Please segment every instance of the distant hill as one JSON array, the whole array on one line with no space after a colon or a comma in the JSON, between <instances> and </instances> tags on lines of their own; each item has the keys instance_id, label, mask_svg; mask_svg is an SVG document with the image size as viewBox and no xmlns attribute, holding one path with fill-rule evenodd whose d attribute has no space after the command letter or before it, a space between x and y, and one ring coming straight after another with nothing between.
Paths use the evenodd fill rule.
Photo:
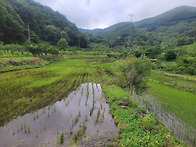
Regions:
<instances>
[{"instance_id":1,"label":"distant hill","mask_svg":"<svg viewBox=\"0 0 196 147\"><path fill-rule=\"evenodd\" d=\"M96 37L100 38L101 37L105 39L110 46L111 47L122 45L126 47L130 46L129 45L130 35L130 23L128 22L123 22L116 24L104 29L86 30L84 31L87 33L93 34L89 36L94 38ZM134 27L133 31L134 37L134 44L139 45L146 46L152 46L157 45L160 41L149 33L139 28L135 27ZM82 29L81 31L83 31ZM95 38L94 40L96 40Z\"/></svg>"},{"instance_id":2,"label":"distant hill","mask_svg":"<svg viewBox=\"0 0 196 147\"><path fill-rule=\"evenodd\" d=\"M180 6L157 16L155 17L149 18L135 23L136 26L140 28L145 29L146 31L158 33L159 35L173 37L180 37L185 36L196 37L196 7L184 6Z\"/></svg>"},{"instance_id":3,"label":"distant hill","mask_svg":"<svg viewBox=\"0 0 196 147\"><path fill-rule=\"evenodd\" d=\"M96 34L97 33L103 30L104 29L94 29L92 30L80 28L80 31L86 33Z\"/></svg>"},{"instance_id":4,"label":"distant hill","mask_svg":"<svg viewBox=\"0 0 196 147\"><path fill-rule=\"evenodd\" d=\"M70 45L78 45L79 41L79 37L80 35L81 45L84 48L87 44L87 40L85 37L74 24L69 21L65 16L59 13L54 11L50 8L42 5L32 0L0 0L0 41L7 43L21 43L27 40L28 36L28 32L27 26L29 25L31 37L32 42L46 41L52 44L56 44L61 37L65 37Z\"/></svg>"},{"instance_id":5,"label":"distant hill","mask_svg":"<svg viewBox=\"0 0 196 147\"><path fill-rule=\"evenodd\" d=\"M145 19L135 23L135 25L141 28L145 28L150 31L152 31L156 29L156 27L163 26L172 26L184 21L187 22L195 21L196 19L196 7L184 6L180 6L157 16L151 18Z\"/></svg>"},{"instance_id":6,"label":"distant hill","mask_svg":"<svg viewBox=\"0 0 196 147\"><path fill-rule=\"evenodd\" d=\"M154 45L161 41L162 37L166 36L172 38L179 38L184 36L195 37L196 37L196 8L194 7L184 6L180 6L157 16L139 21L134 23L134 37L135 42L134 44L138 45L143 44ZM114 42L119 42L119 40L121 40L119 44L123 44L123 39L125 44L126 40L127 42L130 32L130 23L126 22L122 22L111 26L107 28L103 29L96 30L85 30L85 33L86 32L97 35Z\"/></svg>"}]
</instances>

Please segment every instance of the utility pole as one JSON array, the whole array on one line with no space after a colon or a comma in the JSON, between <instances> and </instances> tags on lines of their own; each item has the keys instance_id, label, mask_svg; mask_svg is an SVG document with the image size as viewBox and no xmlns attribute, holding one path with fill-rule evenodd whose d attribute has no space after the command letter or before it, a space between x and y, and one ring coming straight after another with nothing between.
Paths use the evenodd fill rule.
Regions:
<instances>
[{"instance_id":1,"label":"utility pole","mask_svg":"<svg viewBox=\"0 0 196 147\"><path fill-rule=\"evenodd\" d=\"M130 19L130 34L129 43L129 47L130 49L133 48L134 34L133 36L134 32L133 21L133 16L135 15L131 14L129 15Z\"/></svg>"},{"instance_id":2,"label":"utility pole","mask_svg":"<svg viewBox=\"0 0 196 147\"><path fill-rule=\"evenodd\" d=\"M28 34L28 38L31 43L30 33L29 22L27 25Z\"/></svg>"}]
</instances>

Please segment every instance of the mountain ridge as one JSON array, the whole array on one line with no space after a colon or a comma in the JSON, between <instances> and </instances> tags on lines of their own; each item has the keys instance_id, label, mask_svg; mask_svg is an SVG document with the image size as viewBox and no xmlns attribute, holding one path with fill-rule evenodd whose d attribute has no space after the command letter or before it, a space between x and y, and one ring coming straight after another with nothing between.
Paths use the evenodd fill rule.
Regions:
<instances>
[{"instance_id":1,"label":"mountain ridge","mask_svg":"<svg viewBox=\"0 0 196 147\"><path fill-rule=\"evenodd\" d=\"M133 28L134 44L137 46L143 45L146 46L152 46L157 45L163 41L167 42L173 40L179 39L185 37L192 37L191 40L196 40L196 7L185 6L181 6L176 8L175 8L154 17L145 19L138 22L133 23ZM108 27L104 29L94 30L85 30L85 31L94 35L103 37L105 39L109 42L113 44L112 46L120 45L124 45L126 48L129 41L130 43L130 22L121 22L114 25Z\"/></svg>"},{"instance_id":2,"label":"mountain ridge","mask_svg":"<svg viewBox=\"0 0 196 147\"><path fill-rule=\"evenodd\" d=\"M179 6L170 10L165 12L153 17L147 18L145 18L145 19L132 23L136 26L140 28L144 28L141 26L145 24L143 23L150 23L148 22L154 19L157 19L157 17L160 19L159 17L162 17L164 15L168 15L168 13L175 12L180 10L181 11L183 9L190 12L191 11L193 11L194 14L193 17L189 17L195 20L196 18L196 7L189 6L183 5L184 6ZM112 26L116 26L116 25L124 23L129 23L127 22L121 22L117 23L108 27L107 27L103 29L98 28L92 29L86 29L78 28L84 32L88 32L89 33L90 31L90 34L92 30L93 33L91 34L94 34L101 31L105 30L112 27ZM187 15L186 18L185 20L187 20Z\"/></svg>"},{"instance_id":3,"label":"mountain ridge","mask_svg":"<svg viewBox=\"0 0 196 147\"><path fill-rule=\"evenodd\" d=\"M32 0L0 0L0 15L1 19L0 24L0 41L1 41L7 44L12 43L22 43L26 41L28 37L28 30L27 26L29 25L31 37L31 41L37 43L40 41L45 41L55 45L61 37L65 38L71 46L78 46L79 42L79 35L81 40L81 46L86 48L87 44L87 40L85 37L74 24L67 19L65 15L60 14L59 12L53 11L50 7L44 6L39 3Z\"/></svg>"},{"instance_id":4,"label":"mountain ridge","mask_svg":"<svg viewBox=\"0 0 196 147\"><path fill-rule=\"evenodd\" d=\"M154 17L149 18L133 23L137 26L141 28L148 28L148 25L165 25L163 26L173 25L181 21L186 20L184 21L192 20L196 20L196 7L186 6L180 6L175 8L158 15Z\"/></svg>"}]
</instances>

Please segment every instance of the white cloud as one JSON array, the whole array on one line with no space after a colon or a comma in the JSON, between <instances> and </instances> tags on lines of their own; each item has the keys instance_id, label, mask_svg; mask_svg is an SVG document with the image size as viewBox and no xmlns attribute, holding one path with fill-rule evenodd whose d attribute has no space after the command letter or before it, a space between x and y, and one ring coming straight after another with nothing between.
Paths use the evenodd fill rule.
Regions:
<instances>
[{"instance_id":1,"label":"white cloud","mask_svg":"<svg viewBox=\"0 0 196 147\"><path fill-rule=\"evenodd\" d=\"M196 1L194 0L140 0L134 1L136 0L34 0L50 7L56 11L58 11L66 16L71 22L75 23L78 27L91 29L94 28L104 28L110 25L120 22L125 21L129 21L129 19L128 15L130 14L134 14L134 20L137 21L146 18L150 17L155 16L176 7L181 5L196 6Z\"/></svg>"}]
</instances>

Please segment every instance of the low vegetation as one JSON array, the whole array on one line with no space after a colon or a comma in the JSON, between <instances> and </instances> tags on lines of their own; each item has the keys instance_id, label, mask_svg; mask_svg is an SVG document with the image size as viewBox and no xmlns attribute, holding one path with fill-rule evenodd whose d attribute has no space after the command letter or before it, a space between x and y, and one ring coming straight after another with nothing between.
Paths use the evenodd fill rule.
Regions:
<instances>
[{"instance_id":1,"label":"low vegetation","mask_svg":"<svg viewBox=\"0 0 196 147\"><path fill-rule=\"evenodd\" d=\"M172 114L177 117L182 125L185 126L184 131L188 135L186 135L189 140L194 144L195 139L196 139L194 134L196 133L195 130L196 127L195 122L195 118L196 110L194 109L196 104L196 100L195 93L196 89L195 85L195 81L188 81L183 78L175 77L176 78L167 75L167 76L156 72L152 72L147 86L151 87L147 90L147 94L151 97L152 97L155 102L159 103L160 106L168 112Z\"/></svg>"},{"instance_id":2,"label":"low vegetation","mask_svg":"<svg viewBox=\"0 0 196 147\"><path fill-rule=\"evenodd\" d=\"M139 58L134 58L126 59L129 61L123 61L123 63L121 67L121 69L126 80L127 85L131 91L131 92L135 91L137 93L142 93L143 90L144 92L147 87L146 82L147 84L147 77L149 76L151 68L151 62L147 57L143 56Z\"/></svg>"},{"instance_id":3,"label":"low vegetation","mask_svg":"<svg viewBox=\"0 0 196 147\"><path fill-rule=\"evenodd\" d=\"M108 75L106 76L102 76L104 77L102 82L104 83L102 86L103 91L106 95L107 101L109 102L110 106L110 112L113 116L116 124L118 127L119 132L119 136L111 143L109 143L109 147L111 145L115 145L117 144L123 146L157 146L186 146L186 144L185 144L174 137L173 136L171 132L161 123L158 120L154 115L146 110L134 100L131 97L128 93L118 86L113 83L112 85L110 81L107 76L111 76L111 74L104 73ZM114 72L112 76L118 78L118 74ZM107 69L111 69L115 66L107 66ZM115 65L115 63L112 64Z\"/></svg>"},{"instance_id":4,"label":"low vegetation","mask_svg":"<svg viewBox=\"0 0 196 147\"><path fill-rule=\"evenodd\" d=\"M110 102L111 109L110 107L110 112L113 116L116 124L117 124L119 132L118 140L116 141L119 145L126 146L180 146L186 146L186 145L179 141L174 137L173 138L172 133L167 130L164 125L159 122L156 117L151 114L151 113L147 111L132 99L129 94L128 94L123 90L119 87L114 85L107 86L109 85L103 85L103 90L106 94L109 104Z\"/></svg>"},{"instance_id":5,"label":"low vegetation","mask_svg":"<svg viewBox=\"0 0 196 147\"><path fill-rule=\"evenodd\" d=\"M64 141L64 134L62 132L57 141L57 144L62 144Z\"/></svg>"}]
</instances>

